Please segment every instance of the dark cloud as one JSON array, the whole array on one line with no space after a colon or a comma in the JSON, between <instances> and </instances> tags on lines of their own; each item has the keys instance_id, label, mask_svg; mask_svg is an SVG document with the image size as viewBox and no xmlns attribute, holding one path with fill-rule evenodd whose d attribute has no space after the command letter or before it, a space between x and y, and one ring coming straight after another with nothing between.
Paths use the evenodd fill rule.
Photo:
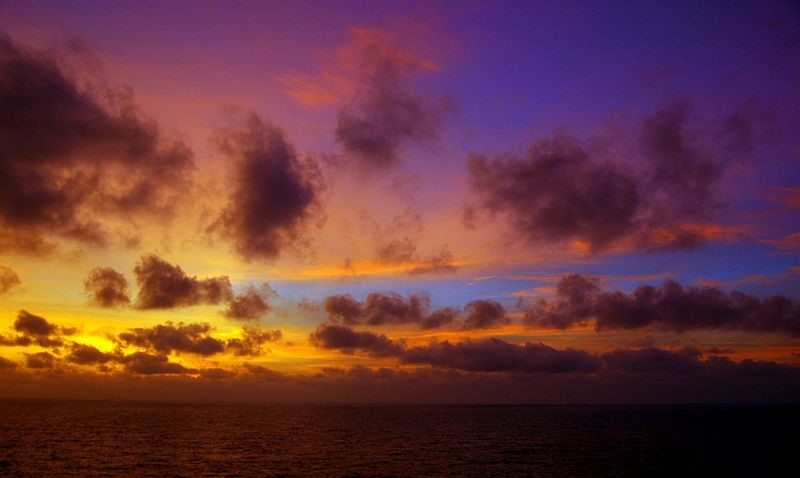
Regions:
<instances>
[{"instance_id":1,"label":"dark cloud","mask_svg":"<svg viewBox=\"0 0 800 478\"><path fill-rule=\"evenodd\" d=\"M227 276L222 276L204 279L199 279L193 276L188 276L179 266L170 264L155 255L146 255L141 258L134 271L139 289L135 306L140 309L164 309L204 304L215 304L231 301L233 297L232 287Z\"/></svg>"},{"instance_id":2,"label":"dark cloud","mask_svg":"<svg viewBox=\"0 0 800 478\"><path fill-rule=\"evenodd\" d=\"M713 287L684 287L671 280L666 281L661 288L643 284L630 294L617 291L601 292L597 279L572 274L563 277L559 282L556 297L550 301L538 300L526 313L525 321L528 325L563 328L593 320L598 330L619 329L635 329L651 326L679 332L697 329L725 329L776 333L800 337L800 305L794 300L784 296L774 296L762 299L736 291L728 293Z\"/></svg>"},{"instance_id":3,"label":"dark cloud","mask_svg":"<svg viewBox=\"0 0 800 478\"><path fill-rule=\"evenodd\" d=\"M417 246L416 242L408 237L395 238L379 244L376 250L376 256L379 261L392 264L410 262L415 260L417 256Z\"/></svg>"},{"instance_id":4,"label":"dark cloud","mask_svg":"<svg viewBox=\"0 0 800 478\"><path fill-rule=\"evenodd\" d=\"M9 370L17 368L17 363L11 360L9 360L3 357L0 357L0 370Z\"/></svg>"},{"instance_id":5,"label":"dark cloud","mask_svg":"<svg viewBox=\"0 0 800 478\"><path fill-rule=\"evenodd\" d=\"M251 286L246 287L243 292L235 295L224 312L225 317L236 320L258 320L271 309L269 301L277 295L273 289L268 284L264 283L258 288Z\"/></svg>"},{"instance_id":6,"label":"dark cloud","mask_svg":"<svg viewBox=\"0 0 800 478\"><path fill-rule=\"evenodd\" d=\"M475 300L468 303L465 307L466 316L464 317L462 327L465 329L477 329L490 328L509 323L510 319L506 315L505 308L498 302L491 300Z\"/></svg>"},{"instance_id":7,"label":"dark cloud","mask_svg":"<svg viewBox=\"0 0 800 478\"><path fill-rule=\"evenodd\" d=\"M469 371L498 372L496 371L535 373L592 372L598 370L601 365L600 359L586 352L569 349L561 351L539 344L528 343L523 345L510 344L497 339L470 340L455 344L445 341L422 346L407 348L383 335L378 335L368 331L359 332L345 326L321 324L311 336L312 343L321 348L341 350L346 353L363 352L380 357L388 356L395 357L404 363L426 364L436 367L450 368Z\"/></svg>"},{"instance_id":8,"label":"dark cloud","mask_svg":"<svg viewBox=\"0 0 800 478\"><path fill-rule=\"evenodd\" d=\"M310 159L300 158L279 129L266 123L256 115L250 115L245 131L224 133L220 140L221 149L233 163L235 172L233 190L228 203L221 215L208 230L219 232L232 239L239 255L248 260L271 260L276 258L284 248L300 248L307 223L319 213L319 195L323 182L318 166Z\"/></svg>"},{"instance_id":9,"label":"dark cloud","mask_svg":"<svg viewBox=\"0 0 800 478\"><path fill-rule=\"evenodd\" d=\"M173 352L182 352L191 353L203 356L208 356L224 352L226 346L223 341L210 336L212 329L211 325L204 323L192 323L188 324L167 322L150 328L136 328L120 334L117 339L122 346L134 346L164 354L169 354Z\"/></svg>"},{"instance_id":10,"label":"dark cloud","mask_svg":"<svg viewBox=\"0 0 800 478\"><path fill-rule=\"evenodd\" d=\"M443 247L440 252L434 255L416 259L417 263L407 272L412 275L433 274L451 274L458 271L458 267L454 263L454 257L447 247Z\"/></svg>"},{"instance_id":11,"label":"dark cloud","mask_svg":"<svg viewBox=\"0 0 800 478\"><path fill-rule=\"evenodd\" d=\"M464 311L466 315L462 316L457 308L447 307L428 312L430 308L430 298L427 293L410 294L407 298L393 292L374 292L369 294L364 302L360 302L349 295L336 295L327 297L323 302L324 309L332 322L348 325L384 325L415 324L424 329L438 328L450 325L463 329L473 329L488 328L510 323L504 308L499 302L488 300L475 300L466 305Z\"/></svg>"},{"instance_id":12,"label":"dark cloud","mask_svg":"<svg viewBox=\"0 0 800 478\"><path fill-rule=\"evenodd\" d=\"M355 87L356 95L352 103L339 111L335 133L337 141L363 166L374 168L386 168L399 162L399 150L411 142L425 142L436 138L441 128L444 114L452 107L446 101L433 99L413 90L411 76L427 67L425 62L391 45L382 37L366 34L360 36L355 55L360 77Z\"/></svg>"},{"instance_id":13,"label":"dark cloud","mask_svg":"<svg viewBox=\"0 0 800 478\"><path fill-rule=\"evenodd\" d=\"M15 271L5 266L0 266L0 295L4 294L8 292L12 289L20 285L21 281Z\"/></svg>"},{"instance_id":14,"label":"dark cloud","mask_svg":"<svg viewBox=\"0 0 800 478\"><path fill-rule=\"evenodd\" d=\"M47 352L37 352L39 353L27 354L26 353L27 367L33 369L52 369L57 359L55 356Z\"/></svg>"},{"instance_id":15,"label":"dark cloud","mask_svg":"<svg viewBox=\"0 0 800 478\"><path fill-rule=\"evenodd\" d=\"M702 355L697 349L688 348L672 351L649 347L647 348L631 350L619 349L603 355L603 359L607 367L612 370L619 370L627 372L644 373L660 373L679 374L696 372L704 365L699 359Z\"/></svg>"},{"instance_id":16,"label":"dark cloud","mask_svg":"<svg viewBox=\"0 0 800 478\"><path fill-rule=\"evenodd\" d=\"M571 349L557 350L542 344L527 343L523 345L512 344L493 338L488 339L470 340L454 344L446 341L425 346L407 349L402 356L402 360L409 363L421 363L438 367L451 368L469 371L489 372L560 373L576 372L587 373L598 371L602 364L598 357L583 351Z\"/></svg>"},{"instance_id":17,"label":"dark cloud","mask_svg":"<svg viewBox=\"0 0 800 478\"><path fill-rule=\"evenodd\" d=\"M91 270L84 282L84 288L85 292L90 298L90 302L101 307L110 308L124 306L130 304L130 299L128 295L128 282L124 275L116 271L112 268L106 268L98 267Z\"/></svg>"},{"instance_id":18,"label":"dark cloud","mask_svg":"<svg viewBox=\"0 0 800 478\"><path fill-rule=\"evenodd\" d=\"M156 355L143 352L136 352L124 357L123 361L125 368L129 373L145 375L164 374L184 374L197 372L197 370L188 368L178 363L170 362L166 355Z\"/></svg>"},{"instance_id":19,"label":"dark cloud","mask_svg":"<svg viewBox=\"0 0 800 478\"><path fill-rule=\"evenodd\" d=\"M331 319L346 324L360 324L379 325L413 323L420 323L425 318L425 314L430 305L430 299L427 294L410 294L407 299L396 293L392 292L381 293L374 292L369 294L363 303L357 301L348 295L329 296L323 302L323 307Z\"/></svg>"},{"instance_id":20,"label":"dark cloud","mask_svg":"<svg viewBox=\"0 0 800 478\"><path fill-rule=\"evenodd\" d=\"M229 339L226 344L227 350L238 356L257 356L262 354L264 343L279 341L282 337L282 332L279 330L263 330L256 328L244 327L239 338Z\"/></svg>"},{"instance_id":21,"label":"dark cloud","mask_svg":"<svg viewBox=\"0 0 800 478\"><path fill-rule=\"evenodd\" d=\"M184 144L163 145L156 124L143 118L131 101L130 95L105 90L97 92L83 89L68 75L52 54L22 47L0 33L0 180L0 247L22 253L43 254L51 251L63 240L94 247L106 246L111 238L102 221L104 217L139 214L167 216L188 186L187 176L193 167L192 154Z\"/></svg>"},{"instance_id":22,"label":"dark cloud","mask_svg":"<svg viewBox=\"0 0 800 478\"><path fill-rule=\"evenodd\" d=\"M444 274L457 272L458 268L454 263L454 257L446 246L436 254L423 257L418 253L416 241L404 235L403 237L380 241L377 246L375 253L377 261L385 264L402 265L408 265L406 272L411 275L432 274Z\"/></svg>"},{"instance_id":23,"label":"dark cloud","mask_svg":"<svg viewBox=\"0 0 800 478\"><path fill-rule=\"evenodd\" d=\"M103 364L120 359L120 355L113 353L105 353L93 346L83 344L73 343L70 348L70 352L66 359L69 362L81 365L92 365Z\"/></svg>"},{"instance_id":24,"label":"dark cloud","mask_svg":"<svg viewBox=\"0 0 800 478\"><path fill-rule=\"evenodd\" d=\"M478 210L505 217L514 231L523 238L534 242L583 241L593 253L602 251L621 241L627 241L636 248L646 251L693 248L703 244L707 238L685 224L706 218L715 205L716 185L727 165L723 149L710 134L707 146L688 130L689 108L686 103L674 103L646 118L641 127L641 163L637 169L623 166L621 161L602 160L589 152L577 139L562 135L536 142L524 156L509 154L493 158L475 155L469 160L469 177L471 189L477 196L477 202L468 206L465 213L473 227ZM726 127L727 137L746 134L745 117L739 116L736 128Z\"/></svg>"},{"instance_id":25,"label":"dark cloud","mask_svg":"<svg viewBox=\"0 0 800 478\"><path fill-rule=\"evenodd\" d=\"M423 318L419 325L423 329L437 329L454 323L459 318L460 310L452 307L446 307L435 310Z\"/></svg>"},{"instance_id":26,"label":"dark cloud","mask_svg":"<svg viewBox=\"0 0 800 478\"><path fill-rule=\"evenodd\" d=\"M13 337L0 336L0 345L15 346L25 346L38 345L42 347L58 347L63 345L63 335L71 335L75 333L75 329L67 327L60 327L47 321L45 318L30 313L24 310L20 310L14 323L13 328L21 334Z\"/></svg>"},{"instance_id":27,"label":"dark cloud","mask_svg":"<svg viewBox=\"0 0 800 478\"><path fill-rule=\"evenodd\" d=\"M321 324L311 335L310 339L313 344L321 348L341 350L346 353L353 353L358 350L367 352L375 356L397 356L402 354L403 350L402 346L394 342L384 335L380 335L369 332L358 332L348 327L344 326L325 324Z\"/></svg>"}]
</instances>

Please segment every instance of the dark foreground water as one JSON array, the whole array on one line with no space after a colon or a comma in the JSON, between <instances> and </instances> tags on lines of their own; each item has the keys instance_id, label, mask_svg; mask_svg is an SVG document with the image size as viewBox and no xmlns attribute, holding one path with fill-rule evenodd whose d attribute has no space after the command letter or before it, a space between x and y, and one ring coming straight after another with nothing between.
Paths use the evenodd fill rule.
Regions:
<instances>
[{"instance_id":1,"label":"dark foreground water","mask_svg":"<svg viewBox=\"0 0 800 478\"><path fill-rule=\"evenodd\" d=\"M385 407L242 405L181 405L140 403L17 401L0 401L0 475L27 476L397 476L792 476L797 465L781 471L780 466L795 461L797 454L785 455L786 445L796 450L800 410L799 406L677 406Z\"/></svg>"}]
</instances>

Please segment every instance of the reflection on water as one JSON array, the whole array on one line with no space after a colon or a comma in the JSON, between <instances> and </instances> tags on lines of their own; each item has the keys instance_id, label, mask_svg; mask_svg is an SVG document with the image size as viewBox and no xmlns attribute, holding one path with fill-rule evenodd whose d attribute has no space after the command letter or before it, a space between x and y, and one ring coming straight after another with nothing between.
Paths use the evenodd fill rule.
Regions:
<instances>
[{"instance_id":1,"label":"reflection on water","mask_svg":"<svg viewBox=\"0 0 800 478\"><path fill-rule=\"evenodd\" d=\"M0 476L84 476L103 475L176 476L652 476L716 475L741 476L756 472L763 475L790 457L780 456L779 436L794 435L800 423L800 406L698 406L410 407L246 405L208 405L96 402L0 401Z\"/></svg>"}]
</instances>

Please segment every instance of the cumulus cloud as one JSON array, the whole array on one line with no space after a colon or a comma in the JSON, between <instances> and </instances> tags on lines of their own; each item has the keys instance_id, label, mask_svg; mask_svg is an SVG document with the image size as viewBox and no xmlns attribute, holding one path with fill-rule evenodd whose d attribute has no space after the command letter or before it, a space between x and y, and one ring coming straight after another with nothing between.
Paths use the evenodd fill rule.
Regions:
<instances>
[{"instance_id":1,"label":"cumulus cloud","mask_svg":"<svg viewBox=\"0 0 800 478\"><path fill-rule=\"evenodd\" d=\"M125 306L131 302L128 293L128 282L124 275L111 268L98 267L91 270L84 282L84 288L85 292L89 297L91 303L102 307L110 308Z\"/></svg>"},{"instance_id":2,"label":"cumulus cloud","mask_svg":"<svg viewBox=\"0 0 800 478\"><path fill-rule=\"evenodd\" d=\"M65 240L81 245L103 246L109 243L110 235L103 222L105 218L142 214L166 218L185 192L193 165L191 150L181 143L165 144L155 124L141 116L128 95L109 91L89 91L69 76L53 54L20 46L5 35L0 35L0 137L4 138L0 144L0 247L17 253L46 254Z\"/></svg>"},{"instance_id":3,"label":"cumulus cloud","mask_svg":"<svg viewBox=\"0 0 800 478\"><path fill-rule=\"evenodd\" d=\"M384 335L379 335L368 331L362 332L355 331L349 327L329 324L321 324L311 335L310 339L313 344L321 348L341 350L346 353L353 353L357 351L364 351L376 356L396 356L403 353L403 347Z\"/></svg>"},{"instance_id":4,"label":"cumulus cloud","mask_svg":"<svg viewBox=\"0 0 800 478\"><path fill-rule=\"evenodd\" d=\"M13 329L19 333L16 337L0 336L0 345L15 346L25 346L38 345L42 347L58 347L64 344L63 336L67 335L71 335L75 333L75 329L67 327L61 327L51 323L43 317L32 314L24 310L20 310L13 325Z\"/></svg>"},{"instance_id":5,"label":"cumulus cloud","mask_svg":"<svg viewBox=\"0 0 800 478\"><path fill-rule=\"evenodd\" d=\"M9 268L5 266L0 266L0 295L4 294L8 292L21 284L19 277L16 272Z\"/></svg>"},{"instance_id":6,"label":"cumulus cloud","mask_svg":"<svg viewBox=\"0 0 800 478\"><path fill-rule=\"evenodd\" d=\"M0 370L9 370L16 369L18 365L17 364L17 363L11 360L7 359L3 357L0 357Z\"/></svg>"},{"instance_id":7,"label":"cumulus cloud","mask_svg":"<svg viewBox=\"0 0 800 478\"><path fill-rule=\"evenodd\" d=\"M490 300L475 300L465 306L463 316L458 308L446 307L430 311L430 298L427 293L411 294L406 298L394 292L373 292L368 295L365 301L361 302L346 294L325 297L322 306L332 322L348 325L364 324L369 325L387 325L414 324L423 329L431 329L449 326L466 330L473 329L490 328L509 323L504 307L498 302Z\"/></svg>"},{"instance_id":8,"label":"cumulus cloud","mask_svg":"<svg viewBox=\"0 0 800 478\"><path fill-rule=\"evenodd\" d=\"M122 360L126 370L130 373L143 375L166 374L184 374L197 372L197 370L186 367L179 363L174 362L170 362L166 355L158 354L151 354L143 352L135 352L126 356Z\"/></svg>"},{"instance_id":9,"label":"cumulus cloud","mask_svg":"<svg viewBox=\"0 0 800 478\"><path fill-rule=\"evenodd\" d=\"M169 354L173 352L183 352L206 356L222 353L225 349L225 342L209 335L212 330L211 325L206 323L192 323L188 324L167 322L150 328L136 328L120 334L117 339L121 345L138 347L164 354Z\"/></svg>"},{"instance_id":10,"label":"cumulus cloud","mask_svg":"<svg viewBox=\"0 0 800 478\"><path fill-rule=\"evenodd\" d=\"M226 345L227 350L238 356L257 356L262 354L264 350L263 346L265 343L279 341L282 337L282 332L279 330L263 330L258 328L244 327L240 337L227 340Z\"/></svg>"},{"instance_id":11,"label":"cumulus cloud","mask_svg":"<svg viewBox=\"0 0 800 478\"><path fill-rule=\"evenodd\" d=\"M26 354L27 367L33 369L51 369L54 365L57 360L55 356L47 352L37 352L39 353Z\"/></svg>"},{"instance_id":12,"label":"cumulus cloud","mask_svg":"<svg viewBox=\"0 0 800 478\"><path fill-rule=\"evenodd\" d=\"M469 206L466 216L473 225L478 211L503 216L518 236L533 242L581 241L593 252L600 252L624 241L643 251L695 248L706 241L706 236L690 223L704 220L714 207L717 183L729 162L721 145L702 143L689 129L689 106L685 103L674 103L645 118L641 128L641 160L637 167L618 161L601 159L589 152L578 139L561 134L537 142L523 155L508 154L492 158L475 154L469 161L469 185L477 197L476 203ZM740 127L726 130L728 137L746 129ZM747 121L746 117L738 116L737 124Z\"/></svg>"},{"instance_id":13,"label":"cumulus cloud","mask_svg":"<svg viewBox=\"0 0 800 478\"><path fill-rule=\"evenodd\" d=\"M220 148L234 166L233 189L225 209L209 229L232 239L239 255L248 260L272 260L279 256L284 247L299 250L308 222L319 215L319 195L324 183L317 164L308 158L301 158L287 141L282 131L253 114L248 117L246 128L242 131L227 131L220 136Z\"/></svg>"},{"instance_id":14,"label":"cumulus cloud","mask_svg":"<svg viewBox=\"0 0 800 478\"><path fill-rule=\"evenodd\" d=\"M468 303L465 307L466 316L464 317L463 326L464 329L479 329L490 328L509 323L510 319L506 315L505 308L498 302L491 300L475 300Z\"/></svg>"},{"instance_id":15,"label":"cumulus cloud","mask_svg":"<svg viewBox=\"0 0 800 478\"><path fill-rule=\"evenodd\" d=\"M225 317L236 320L257 320L265 314L271 309L269 301L277 295L273 289L268 284L264 283L260 287L248 286L240 293L235 295L224 312Z\"/></svg>"},{"instance_id":16,"label":"cumulus cloud","mask_svg":"<svg viewBox=\"0 0 800 478\"><path fill-rule=\"evenodd\" d=\"M114 353L106 353L101 351L94 346L76 343L73 343L70 348L70 352L66 358L69 362L81 365L87 365L104 364L119 359L121 355Z\"/></svg>"},{"instance_id":17,"label":"cumulus cloud","mask_svg":"<svg viewBox=\"0 0 800 478\"><path fill-rule=\"evenodd\" d=\"M575 274L570 274L561 278L556 289L556 297L551 300L538 300L526 313L525 322L532 326L562 328L593 321L597 330L622 329L636 329L651 326L678 332L699 329L724 329L776 333L800 337L800 305L793 299L783 296L774 296L763 299L736 291L728 293L714 287L684 287L670 279L660 287L642 285L630 294L618 291L606 292L601 291L598 279Z\"/></svg>"},{"instance_id":18,"label":"cumulus cloud","mask_svg":"<svg viewBox=\"0 0 800 478\"><path fill-rule=\"evenodd\" d=\"M451 107L447 101L430 97L414 89L411 79L414 75L422 71L435 69L435 65L419 58L393 44L389 35L362 29L353 29L353 43L347 48L347 53L358 72L358 78L353 89L355 95L351 102L339 111L335 133L337 141L363 166L374 168L385 168L399 163L399 152L405 145L415 142L425 142L436 138L441 128L444 116Z\"/></svg>"},{"instance_id":19,"label":"cumulus cloud","mask_svg":"<svg viewBox=\"0 0 800 478\"><path fill-rule=\"evenodd\" d=\"M154 255L147 255L142 257L134 270L139 288L135 305L138 309L165 309L203 304L217 304L230 301L233 297L232 287L227 276L222 276L204 279L199 279L194 276L188 276L179 266L171 264Z\"/></svg>"}]
</instances>

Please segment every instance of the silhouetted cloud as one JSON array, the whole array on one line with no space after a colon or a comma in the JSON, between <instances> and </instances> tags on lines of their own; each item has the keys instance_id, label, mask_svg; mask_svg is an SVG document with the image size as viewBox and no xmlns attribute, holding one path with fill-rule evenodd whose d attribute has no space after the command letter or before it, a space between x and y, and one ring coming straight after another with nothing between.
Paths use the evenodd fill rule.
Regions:
<instances>
[{"instance_id":1,"label":"silhouetted cloud","mask_svg":"<svg viewBox=\"0 0 800 478\"><path fill-rule=\"evenodd\" d=\"M454 323L459 318L460 310L453 307L446 307L435 310L423 318L419 325L423 329L437 329Z\"/></svg>"},{"instance_id":2,"label":"silhouetted cloud","mask_svg":"<svg viewBox=\"0 0 800 478\"><path fill-rule=\"evenodd\" d=\"M421 346L407 348L385 336L366 331L359 332L345 326L321 324L311 336L312 343L321 348L341 350L346 353L363 352L380 357L389 356L398 358L402 362L471 371L494 372L500 371L511 372L540 373L591 372L600 369L601 363L599 358L586 352L570 349L560 351L541 344L533 344L515 345L496 339L469 340L455 344L447 341Z\"/></svg>"},{"instance_id":3,"label":"silhouetted cloud","mask_svg":"<svg viewBox=\"0 0 800 478\"><path fill-rule=\"evenodd\" d=\"M311 334L310 341L319 348L337 349L347 353L353 353L358 350L367 352L376 356L397 356L402 354L404 348L384 335L380 335L369 332L357 332L349 327L329 324L322 324Z\"/></svg>"},{"instance_id":4,"label":"silhouetted cloud","mask_svg":"<svg viewBox=\"0 0 800 478\"><path fill-rule=\"evenodd\" d=\"M3 357L0 357L0 370L9 370L16 369L18 365L17 363L11 360L7 359Z\"/></svg>"},{"instance_id":5,"label":"silhouetted cloud","mask_svg":"<svg viewBox=\"0 0 800 478\"><path fill-rule=\"evenodd\" d=\"M539 300L526 312L525 323L534 326L563 328L593 320L598 330L617 329L634 329L652 326L675 331L716 328L757 332L770 332L800 337L800 305L793 299L783 296L774 296L763 299L736 291L728 293L714 287L684 287L672 280L667 280L661 288L648 285L639 286L633 293L613 292L601 292L597 278L587 278L578 274L571 274L561 278L557 287L557 296L551 300Z\"/></svg>"},{"instance_id":6,"label":"silhouetted cloud","mask_svg":"<svg viewBox=\"0 0 800 478\"><path fill-rule=\"evenodd\" d=\"M465 307L465 311L467 314L464 318L462 327L465 329L477 329L490 328L509 323L510 319L506 315L505 308L498 302L491 300L475 300L468 303Z\"/></svg>"},{"instance_id":7,"label":"silhouetted cloud","mask_svg":"<svg viewBox=\"0 0 800 478\"><path fill-rule=\"evenodd\" d=\"M197 370L186 367L179 363L170 362L166 355L156 355L143 352L136 352L126 356L122 360L126 370L131 373L144 375L163 374L184 374L197 372Z\"/></svg>"},{"instance_id":8,"label":"silhouetted cloud","mask_svg":"<svg viewBox=\"0 0 800 478\"><path fill-rule=\"evenodd\" d=\"M419 323L423 320L426 312L430 305L430 299L427 294L410 294L407 299L394 292L379 293L373 292L368 295L364 303L360 303L348 295L329 296L323 302L323 307L331 319L346 324L357 324L362 323L372 325Z\"/></svg>"},{"instance_id":9,"label":"silhouetted cloud","mask_svg":"<svg viewBox=\"0 0 800 478\"><path fill-rule=\"evenodd\" d=\"M14 337L4 336L0 335L0 345L13 346L26 346L37 345L43 347L58 347L64 344L62 336L75 334L75 329L67 327L60 327L47 321L46 319L40 316L32 314L24 310L20 310L13 325L14 329L21 334Z\"/></svg>"},{"instance_id":10,"label":"silhouetted cloud","mask_svg":"<svg viewBox=\"0 0 800 478\"><path fill-rule=\"evenodd\" d=\"M128 295L128 282L124 275L111 268L98 267L91 270L84 282L84 288L85 292L90 298L90 302L101 307L110 308L124 306L130 304L130 299Z\"/></svg>"},{"instance_id":11,"label":"silhouetted cloud","mask_svg":"<svg viewBox=\"0 0 800 478\"><path fill-rule=\"evenodd\" d=\"M180 323L176 325L170 322L149 328L136 328L120 334L117 339L122 346L134 346L157 352L161 354L169 354L173 352L185 352L205 356L221 353L225 350L225 344L222 340L209 336L212 329L211 325L204 323L192 323L188 324Z\"/></svg>"},{"instance_id":12,"label":"silhouetted cloud","mask_svg":"<svg viewBox=\"0 0 800 478\"><path fill-rule=\"evenodd\" d=\"M139 213L163 217L171 212L187 186L187 175L193 167L192 154L184 144L163 145L156 124L142 117L127 95L109 91L95 92L82 89L66 73L54 56L42 51L24 48L0 33L0 134L3 138L0 148L0 248L20 253L43 254L50 252L63 240L94 247L105 246L111 238L102 221L103 217L123 214L127 217Z\"/></svg>"},{"instance_id":13,"label":"silhouetted cloud","mask_svg":"<svg viewBox=\"0 0 800 478\"><path fill-rule=\"evenodd\" d=\"M82 344L73 343L70 348L70 352L66 359L69 362L81 365L88 365L105 364L109 362L122 359L119 354L102 352L94 346Z\"/></svg>"},{"instance_id":14,"label":"silhouetted cloud","mask_svg":"<svg viewBox=\"0 0 800 478\"><path fill-rule=\"evenodd\" d=\"M26 354L27 367L33 369L52 369L57 359L55 356L47 352L37 352L39 353Z\"/></svg>"},{"instance_id":15,"label":"silhouetted cloud","mask_svg":"<svg viewBox=\"0 0 800 478\"><path fill-rule=\"evenodd\" d=\"M408 265L407 273L412 275L431 274L443 274L456 272L458 268L454 263L454 257L447 247L443 247L439 252L433 255L423 257L418 253L416 241L406 236L381 241L376 248L376 259L382 263L389 264Z\"/></svg>"},{"instance_id":16,"label":"silhouetted cloud","mask_svg":"<svg viewBox=\"0 0 800 478\"><path fill-rule=\"evenodd\" d=\"M257 356L263 353L263 346L265 343L279 341L282 337L282 332L279 330L262 330L257 328L245 327L242 330L241 337L237 338L228 339L226 343L226 349L235 355L240 356Z\"/></svg>"},{"instance_id":17,"label":"silhouetted cloud","mask_svg":"<svg viewBox=\"0 0 800 478\"><path fill-rule=\"evenodd\" d=\"M258 288L251 286L246 287L241 293L235 295L224 312L225 317L236 320L257 320L270 310L269 300L273 299L277 294L268 284L264 283Z\"/></svg>"},{"instance_id":18,"label":"silhouetted cloud","mask_svg":"<svg viewBox=\"0 0 800 478\"><path fill-rule=\"evenodd\" d=\"M437 137L442 125L442 120L447 110L453 108L446 101L434 99L413 90L409 79L416 73L426 69L432 69L432 65L393 45L385 35L361 29L355 29L352 54L360 75L354 89L356 94L352 103L339 111L335 133L337 141L363 165L374 168L386 168L399 162L399 150L408 143L432 140Z\"/></svg>"},{"instance_id":19,"label":"silhouetted cloud","mask_svg":"<svg viewBox=\"0 0 800 478\"><path fill-rule=\"evenodd\" d=\"M714 204L715 187L728 163L719 150L700 143L687 129L689 106L685 103L674 103L654 113L643 122L641 134L642 161L638 169L595 157L575 138L559 134L537 142L522 156L508 154L492 158L474 154L469 160L469 177L471 189L477 196L477 202L466 209L465 218L474 226L478 210L505 217L514 231L521 237L534 242L582 240L592 252L600 252L625 239L637 249L648 251L695 248L707 240L703 232L687 223L704 219ZM739 128L725 130L726 136L746 134L745 117L738 117Z\"/></svg>"},{"instance_id":20,"label":"silhouetted cloud","mask_svg":"<svg viewBox=\"0 0 800 478\"><path fill-rule=\"evenodd\" d=\"M249 117L244 131L223 133L220 139L221 150L234 164L234 177L233 190L225 209L209 230L218 232L232 239L239 255L248 260L271 260L276 258L285 247L299 249L307 224L316 214L319 208L319 193L323 185L322 176L315 162L308 158L300 158L279 129L266 123L253 113Z\"/></svg>"},{"instance_id":21,"label":"silhouetted cloud","mask_svg":"<svg viewBox=\"0 0 800 478\"><path fill-rule=\"evenodd\" d=\"M0 266L0 295L4 294L8 292L21 284L19 277L16 272L9 268L5 266Z\"/></svg>"},{"instance_id":22,"label":"silhouetted cloud","mask_svg":"<svg viewBox=\"0 0 800 478\"><path fill-rule=\"evenodd\" d=\"M170 264L155 255L147 255L142 257L134 270L139 288L135 305L138 309L164 309L204 304L217 304L230 301L233 297L232 287L227 276L222 276L204 279L199 279L194 276L188 276L179 266Z\"/></svg>"}]
</instances>

